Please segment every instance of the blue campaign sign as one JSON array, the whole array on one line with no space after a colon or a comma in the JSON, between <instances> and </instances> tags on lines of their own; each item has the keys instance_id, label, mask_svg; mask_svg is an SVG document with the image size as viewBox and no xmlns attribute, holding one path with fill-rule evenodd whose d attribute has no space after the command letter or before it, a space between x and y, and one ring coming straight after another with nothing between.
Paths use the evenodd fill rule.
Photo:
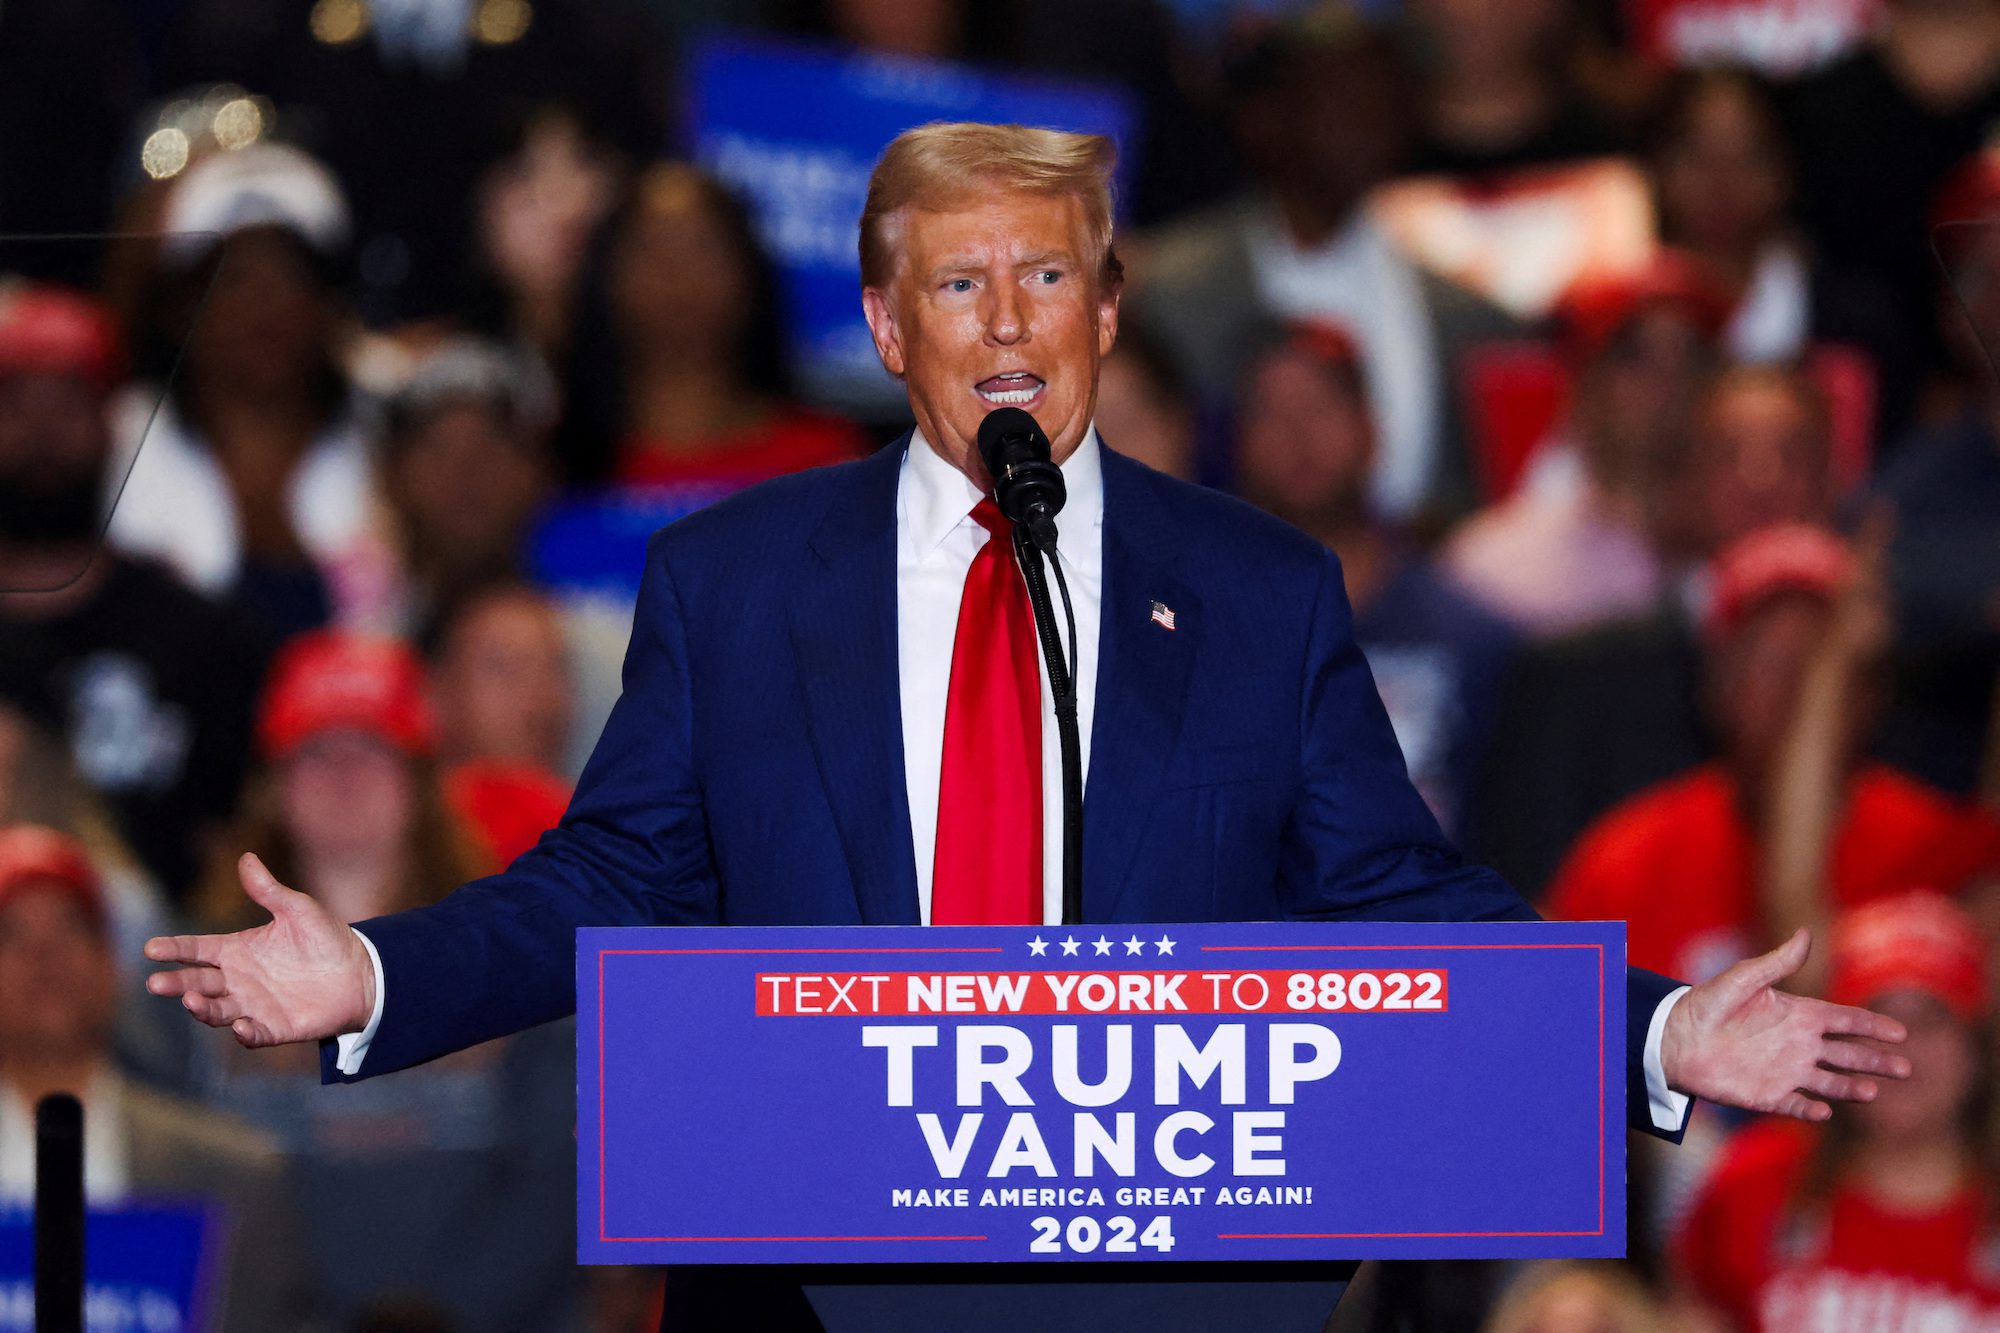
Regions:
<instances>
[{"instance_id":1,"label":"blue campaign sign","mask_svg":"<svg viewBox=\"0 0 2000 1333\"><path fill-rule=\"evenodd\" d=\"M902 394L880 367L861 316L857 229L873 164L890 140L906 129L935 120L982 120L1106 134L1119 141L1122 162L1132 162L1137 121L1129 98L1114 89L1003 74L959 64L736 37L719 37L698 46L689 69L692 156L743 196L784 279L790 337L808 391L825 402L862 407L901 403Z\"/></svg>"},{"instance_id":2,"label":"blue campaign sign","mask_svg":"<svg viewBox=\"0 0 2000 1333\"><path fill-rule=\"evenodd\" d=\"M583 929L578 932L579 1254L588 1263L1173 1261L1622 1255L1624 1247L1624 926L1613 923L1343 924L1291 922L1060 928L877 928Z\"/></svg>"},{"instance_id":3,"label":"blue campaign sign","mask_svg":"<svg viewBox=\"0 0 2000 1333\"><path fill-rule=\"evenodd\" d=\"M91 1209L86 1218L85 1324L89 1333L194 1333L208 1327L215 1213L204 1206L157 1205ZM0 1208L0 1333L30 1333L34 1328L34 1240L32 1212L25 1208Z\"/></svg>"}]
</instances>

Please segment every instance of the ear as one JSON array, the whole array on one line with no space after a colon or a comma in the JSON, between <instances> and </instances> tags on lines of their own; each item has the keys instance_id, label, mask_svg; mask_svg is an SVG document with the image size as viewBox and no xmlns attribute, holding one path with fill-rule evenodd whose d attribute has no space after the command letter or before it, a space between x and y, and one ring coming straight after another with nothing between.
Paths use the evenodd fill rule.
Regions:
<instances>
[{"instance_id":1,"label":"ear","mask_svg":"<svg viewBox=\"0 0 2000 1333\"><path fill-rule=\"evenodd\" d=\"M1117 288L1100 295L1097 302L1098 348L1100 358L1108 356L1114 347L1118 328L1120 292Z\"/></svg>"},{"instance_id":2,"label":"ear","mask_svg":"<svg viewBox=\"0 0 2000 1333\"><path fill-rule=\"evenodd\" d=\"M864 313L878 357L888 372L899 379L906 374L906 361L896 317L886 294L881 288L863 287L862 298Z\"/></svg>"}]
</instances>

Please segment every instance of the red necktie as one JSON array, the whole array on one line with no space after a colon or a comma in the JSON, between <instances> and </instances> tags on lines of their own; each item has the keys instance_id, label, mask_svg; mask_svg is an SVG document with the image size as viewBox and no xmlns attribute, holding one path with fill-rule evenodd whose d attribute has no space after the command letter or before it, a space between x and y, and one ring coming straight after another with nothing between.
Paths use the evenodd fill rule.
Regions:
<instances>
[{"instance_id":1,"label":"red necktie","mask_svg":"<svg viewBox=\"0 0 2000 1333\"><path fill-rule=\"evenodd\" d=\"M930 918L934 924L1034 924L1042 921L1042 714L1036 638L1028 595L1013 555L1011 526L989 498L976 505L971 516L990 533L967 573L956 629L945 722Z\"/></svg>"}]
</instances>

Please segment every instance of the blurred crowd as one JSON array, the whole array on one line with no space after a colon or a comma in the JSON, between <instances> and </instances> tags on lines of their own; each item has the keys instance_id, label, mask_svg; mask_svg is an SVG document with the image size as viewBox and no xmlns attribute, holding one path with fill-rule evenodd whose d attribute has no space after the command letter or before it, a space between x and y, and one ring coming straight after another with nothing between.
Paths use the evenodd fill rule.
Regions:
<instances>
[{"instance_id":1,"label":"blurred crowd","mask_svg":"<svg viewBox=\"0 0 2000 1333\"><path fill-rule=\"evenodd\" d=\"M570 1032L560 1025L327 1095L312 1052L246 1053L143 994L138 942L160 930L246 924L233 859L245 850L352 921L424 902L504 865L554 823L615 691L644 532L656 521L775 475L861 456L906 424L806 397L786 325L785 275L750 204L687 156L686 55L717 29L916 62L953 61L1120 88L1140 113L1123 199L1124 318L1096 418L1108 445L1266 508L1338 552L1361 639L1415 781L1448 831L1553 916L1629 921L1631 962L1699 981L1809 925L1821 945L1796 986L1891 1012L1909 1025L1917 1076L1816 1130L1699 1111L1683 1148L1634 1143L1630 1260L1620 1265L1387 1264L1370 1268L1337 1319L1350 1330L1967 1330L2000 1328L2000 1112L1993 981L2000 892L2000 0L292 0L12 0L0 9L0 1051L0 1199L32 1190L32 1105L58 1087L85 1097L94 1201L206 1195L226 1209L225 1329L650 1330L661 1275L573 1264Z\"/></svg>"}]
</instances>

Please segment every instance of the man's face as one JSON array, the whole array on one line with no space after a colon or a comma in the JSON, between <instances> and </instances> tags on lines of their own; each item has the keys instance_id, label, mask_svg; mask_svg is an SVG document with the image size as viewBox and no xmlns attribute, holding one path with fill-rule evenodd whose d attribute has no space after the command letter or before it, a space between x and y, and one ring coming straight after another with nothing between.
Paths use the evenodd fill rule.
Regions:
<instances>
[{"instance_id":1,"label":"man's face","mask_svg":"<svg viewBox=\"0 0 2000 1333\"><path fill-rule=\"evenodd\" d=\"M100 392L80 378L60 374L30 373L0 377L0 540L28 545L77 541L94 535L100 521L104 469L111 445Z\"/></svg>"},{"instance_id":2,"label":"man's face","mask_svg":"<svg viewBox=\"0 0 2000 1333\"><path fill-rule=\"evenodd\" d=\"M903 378L917 424L936 451L983 488L988 484L975 445L984 415L1000 406L1016 406L1033 414L1049 438L1058 463L1077 449L1092 419L1100 359L1112 349L1117 323L1117 296L1101 291L1081 202L1073 197L990 191L954 212L905 211L900 218L895 272L884 287L864 289L864 307L878 353L889 372Z\"/></svg>"},{"instance_id":3,"label":"man's face","mask_svg":"<svg viewBox=\"0 0 2000 1333\"><path fill-rule=\"evenodd\" d=\"M1375 449L1374 429L1366 403L1338 375L1301 350L1281 346L1261 359L1250 374L1238 431L1236 462L1240 488L1248 500L1309 531L1355 517L1360 511Z\"/></svg>"},{"instance_id":4,"label":"man's face","mask_svg":"<svg viewBox=\"0 0 2000 1333\"><path fill-rule=\"evenodd\" d=\"M114 1007L115 976L109 949L99 928L72 896L58 887L41 890L23 886L0 913L0 1051L44 1059L80 1059L100 1052L106 1040Z\"/></svg>"},{"instance_id":5,"label":"man's face","mask_svg":"<svg viewBox=\"0 0 2000 1333\"><path fill-rule=\"evenodd\" d=\"M1712 397L1700 417L1700 435L1696 445L1696 493L1701 554L1711 554L1756 530L1780 522L1825 522L1830 503L1829 444L1819 416L1797 393L1776 382L1739 384Z\"/></svg>"}]
</instances>

